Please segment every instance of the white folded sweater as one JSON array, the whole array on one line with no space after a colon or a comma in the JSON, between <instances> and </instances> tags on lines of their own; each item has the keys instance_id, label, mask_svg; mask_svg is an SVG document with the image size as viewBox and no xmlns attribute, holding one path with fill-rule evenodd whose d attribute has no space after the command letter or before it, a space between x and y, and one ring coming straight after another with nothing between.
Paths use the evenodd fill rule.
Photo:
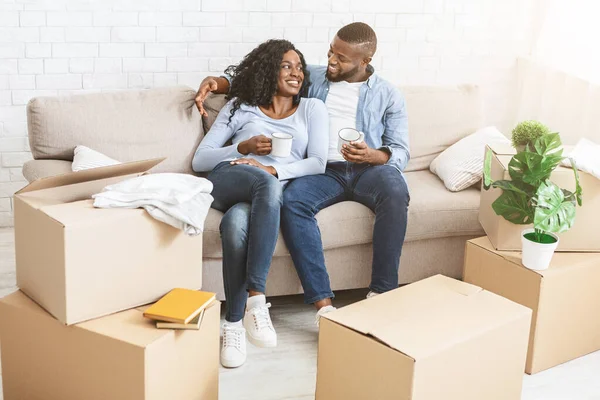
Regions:
<instances>
[{"instance_id":1,"label":"white folded sweater","mask_svg":"<svg viewBox=\"0 0 600 400\"><path fill-rule=\"evenodd\" d=\"M213 199L210 194L213 188L212 183L206 179L187 174L168 173L144 175L130 179L105 187L101 193L93 195L95 208L143 208L154 218L184 231L187 235L192 236L200 234L203 230L204 222Z\"/></svg>"}]
</instances>

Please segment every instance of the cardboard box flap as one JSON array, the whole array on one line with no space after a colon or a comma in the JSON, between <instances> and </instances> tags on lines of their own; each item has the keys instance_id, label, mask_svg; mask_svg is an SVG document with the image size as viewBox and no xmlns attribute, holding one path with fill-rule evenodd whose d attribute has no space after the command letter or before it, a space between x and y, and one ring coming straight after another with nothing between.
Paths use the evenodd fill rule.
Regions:
<instances>
[{"instance_id":1,"label":"cardboard box flap","mask_svg":"<svg viewBox=\"0 0 600 400\"><path fill-rule=\"evenodd\" d=\"M529 309L474 286L440 275L432 277L370 299L359 302L328 314L324 317L363 334L372 336L390 347L418 361L476 337L488 331L531 312Z\"/></svg>"},{"instance_id":2,"label":"cardboard box flap","mask_svg":"<svg viewBox=\"0 0 600 400\"><path fill-rule=\"evenodd\" d=\"M497 155L509 155L511 156L516 154L516 150L512 145L511 143L501 142L492 142L487 144L487 148L488 147Z\"/></svg>"},{"instance_id":3,"label":"cardboard box flap","mask_svg":"<svg viewBox=\"0 0 600 400\"><path fill-rule=\"evenodd\" d=\"M522 265L521 252L501 251L495 250L490 240L486 237L481 237L476 239L470 240L471 243L488 251L498 255L506 260L542 277L546 277L563 273L568 268L573 268L582 267L590 265L598 265L600 268L600 253L588 253L582 252L578 253L572 252L555 252L552 258L549 268L545 270L540 271L528 269Z\"/></svg>"},{"instance_id":4,"label":"cardboard box flap","mask_svg":"<svg viewBox=\"0 0 600 400\"><path fill-rule=\"evenodd\" d=\"M104 167L94 168L86 170L37 179L16 193L17 194L25 193L45 189L98 180L108 178L146 172L166 159L167 158L156 158L154 159L125 163Z\"/></svg>"}]
</instances>

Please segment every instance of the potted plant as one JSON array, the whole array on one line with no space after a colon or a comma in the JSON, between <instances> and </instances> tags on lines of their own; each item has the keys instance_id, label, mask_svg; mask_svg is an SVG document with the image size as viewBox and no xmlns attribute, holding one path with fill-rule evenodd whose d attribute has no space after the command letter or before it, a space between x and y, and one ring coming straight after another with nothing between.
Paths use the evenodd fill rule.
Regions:
<instances>
[{"instance_id":1,"label":"potted plant","mask_svg":"<svg viewBox=\"0 0 600 400\"><path fill-rule=\"evenodd\" d=\"M533 228L522 230L522 264L531 269L540 270L548 268L553 254L559 242L557 234L566 231L574 225L576 205L582 205L582 191L577 170L574 161L570 159L575 177L576 189L574 193L559 187L549 180L551 174L564 158L559 133L550 133L545 127L537 130L547 132L536 137L513 156L508 165L510 180L491 181L491 164L492 154L488 148L484 163L484 189L487 190L491 187L502 189L502 194L493 202L492 207L496 214L515 224L526 225L533 224ZM523 137L519 137L519 144Z\"/></svg>"},{"instance_id":2,"label":"potted plant","mask_svg":"<svg viewBox=\"0 0 600 400\"><path fill-rule=\"evenodd\" d=\"M513 130L511 137L513 146L519 151L525 150L527 146L532 144L538 138L544 135L551 133L548 127L538 121L532 120L520 122Z\"/></svg>"}]
</instances>

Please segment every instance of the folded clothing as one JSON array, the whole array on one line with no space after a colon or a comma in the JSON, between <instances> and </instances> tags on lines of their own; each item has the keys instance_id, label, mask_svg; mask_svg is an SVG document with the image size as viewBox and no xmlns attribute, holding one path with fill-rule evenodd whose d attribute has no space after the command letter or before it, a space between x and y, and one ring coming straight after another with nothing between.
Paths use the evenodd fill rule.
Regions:
<instances>
[{"instance_id":1,"label":"folded clothing","mask_svg":"<svg viewBox=\"0 0 600 400\"><path fill-rule=\"evenodd\" d=\"M203 231L204 223L213 199L210 194L213 188L212 183L206 179L187 174L164 173L144 175L105 187L101 193L93 195L95 208L143 208L154 218L184 231L187 235L192 236L198 235Z\"/></svg>"},{"instance_id":2,"label":"folded clothing","mask_svg":"<svg viewBox=\"0 0 600 400\"><path fill-rule=\"evenodd\" d=\"M571 151L566 154L567 158L562 161L562 165L569 167L571 166L570 158L574 159L577 169L588 173L600 180L600 145L597 144L587 139L583 138L582 137Z\"/></svg>"}]
</instances>

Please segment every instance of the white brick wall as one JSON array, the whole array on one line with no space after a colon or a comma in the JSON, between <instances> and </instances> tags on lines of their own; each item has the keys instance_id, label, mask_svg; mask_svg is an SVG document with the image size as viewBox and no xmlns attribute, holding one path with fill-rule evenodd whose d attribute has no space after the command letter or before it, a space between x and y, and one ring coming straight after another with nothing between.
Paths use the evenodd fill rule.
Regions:
<instances>
[{"instance_id":1,"label":"white brick wall","mask_svg":"<svg viewBox=\"0 0 600 400\"><path fill-rule=\"evenodd\" d=\"M303 52L309 63L325 63L329 41L340 26L353 21L363 21L373 25L379 37L379 47L373 63L380 75L396 83L407 84L449 84L473 82L483 86L487 122L508 130L513 111L511 97L516 87L515 59L530 52L535 0L369 0L111 0L101 1L62 0L52 1L8 0L0 2L0 226L12 224L12 205L9 197L25 183L21 171L22 164L31 158L27 136L25 106L32 97L83 92L186 84L196 87L204 76L221 72L227 66L236 62L261 41L274 37L284 37L294 42Z\"/></svg>"}]
</instances>

